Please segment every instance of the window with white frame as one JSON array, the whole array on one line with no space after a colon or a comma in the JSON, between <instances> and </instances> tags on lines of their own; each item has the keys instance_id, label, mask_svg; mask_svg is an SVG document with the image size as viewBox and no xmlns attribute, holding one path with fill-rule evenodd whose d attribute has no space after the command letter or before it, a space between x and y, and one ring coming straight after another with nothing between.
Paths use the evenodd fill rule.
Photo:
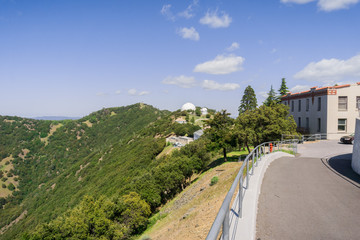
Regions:
<instances>
[{"instance_id":1,"label":"window with white frame","mask_svg":"<svg viewBox=\"0 0 360 240\"><path fill-rule=\"evenodd\" d=\"M338 119L338 131L341 132L346 132L347 119Z\"/></svg>"},{"instance_id":2,"label":"window with white frame","mask_svg":"<svg viewBox=\"0 0 360 240\"><path fill-rule=\"evenodd\" d=\"M339 96L338 99L338 110L341 111L346 111L348 107L347 108L348 104L348 100L347 96Z\"/></svg>"}]
</instances>

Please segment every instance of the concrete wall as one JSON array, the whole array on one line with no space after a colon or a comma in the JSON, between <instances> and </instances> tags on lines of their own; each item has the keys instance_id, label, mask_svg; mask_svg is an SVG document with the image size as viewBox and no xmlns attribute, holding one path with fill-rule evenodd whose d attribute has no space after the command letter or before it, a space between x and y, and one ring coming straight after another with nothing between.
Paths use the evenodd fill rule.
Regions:
<instances>
[{"instance_id":1,"label":"concrete wall","mask_svg":"<svg viewBox=\"0 0 360 240\"><path fill-rule=\"evenodd\" d=\"M360 118L358 118L357 117L356 122L355 138L354 140L352 160L352 167L354 171L360 175Z\"/></svg>"}]
</instances>

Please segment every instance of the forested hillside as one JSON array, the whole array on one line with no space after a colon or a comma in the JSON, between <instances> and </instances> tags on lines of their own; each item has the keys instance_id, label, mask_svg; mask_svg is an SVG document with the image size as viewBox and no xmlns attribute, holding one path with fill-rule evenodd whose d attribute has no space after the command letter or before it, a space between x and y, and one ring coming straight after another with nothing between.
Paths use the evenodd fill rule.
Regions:
<instances>
[{"instance_id":1,"label":"forested hillside","mask_svg":"<svg viewBox=\"0 0 360 240\"><path fill-rule=\"evenodd\" d=\"M40 234L42 223L46 223L54 219L77 206L73 211L81 209L88 199L95 201L119 202L140 198L149 209L145 211L144 219L161 204L169 199L182 189L193 172L202 169L210 158L202 146L184 148L172 156L175 160L170 160L166 156L155 161L155 157L165 148L165 136L173 132L178 132L191 134L199 128L191 124L178 124L174 120L181 112L171 113L167 111L161 111L145 104L138 104L127 107L104 109L78 120L52 121L43 121L4 116L0 117L0 148L2 181L6 186L3 190L13 194L9 198L1 197L1 204L5 204L0 211L0 223L1 233L0 238L5 239L19 238L25 233L32 238L46 235L32 235L34 229L39 226L36 231ZM118 238L125 239L142 227L138 218L134 223L123 223L118 230ZM9 224L20 216L23 219L9 227ZM114 219L119 223L121 218L114 213ZM10 183L14 184L14 189L7 188Z\"/></svg>"}]
</instances>

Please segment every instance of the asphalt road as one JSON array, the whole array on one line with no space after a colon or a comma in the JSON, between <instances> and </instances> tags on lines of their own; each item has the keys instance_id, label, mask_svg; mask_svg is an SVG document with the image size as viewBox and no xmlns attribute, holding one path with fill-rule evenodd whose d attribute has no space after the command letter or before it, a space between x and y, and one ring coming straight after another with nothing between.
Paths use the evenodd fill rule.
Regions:
<instances>
[{"instance_id":1,"label":"asphalt road","mask_svg":"<svg viewBox=\"0 0 360 240\"><path fill-rule=\"evenodd\" d=\"M256 240L281 239L324 239L328 240L335 239L360 240L360 176L353 172L351 168L351 161L352 145L341 144L336 141L323 141L316 143L299 145L300 156L295 158L281 158L271 163L265 174L261 189L258 207Z\"/></svg>"}]
</instances>

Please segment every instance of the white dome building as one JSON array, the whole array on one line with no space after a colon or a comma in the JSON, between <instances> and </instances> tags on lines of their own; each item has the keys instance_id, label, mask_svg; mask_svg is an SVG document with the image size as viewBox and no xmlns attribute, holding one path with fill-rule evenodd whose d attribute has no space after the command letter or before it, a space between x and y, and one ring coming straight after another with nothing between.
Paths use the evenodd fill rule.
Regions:
<instances>
[{"instance_id":1,"label":"white dome building","mask_svg":"<svg viewBox=\"0 0 360 240\"><path fill-rule=\"evenodd\" d=\"M207 115L208 113L208 109L204 107L205 108L201 108L201 114L203 115Z\"/></svg>"},{"instance_id":2,"label":"white dome building","mask_svg":"<svg viewBox=\"0 0 360 240\"><path fill-rule=\"evenodd\" d=\"M181 111L185 111L190 110L195 111L196 108L194 104L190 103L186 103L181 107Z\"/></svg>"}]
</instances>

